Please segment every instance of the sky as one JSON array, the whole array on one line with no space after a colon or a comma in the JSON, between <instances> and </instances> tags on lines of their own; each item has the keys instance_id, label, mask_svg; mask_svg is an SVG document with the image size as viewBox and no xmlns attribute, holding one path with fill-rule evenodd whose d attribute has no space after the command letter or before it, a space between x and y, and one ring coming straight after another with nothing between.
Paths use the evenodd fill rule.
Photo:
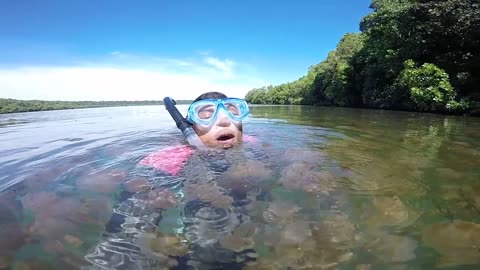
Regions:
<instances>
[{"instance_id":1,"label":"sky","mask_svg":"<svg viewBox=\"0 0 480 270\"><path fill-rule=\"evenodd\" d=\"M293 81L306 74L309 66L320 63L337 44L345 33L358 32L361 18L371 12L368 0L304 0L289 1L257 0L154 0L148 1L104 0L16 0L1 2L0 7L0 98L80 101L85 100L97 101L106 100L162 100L166 95L176 99L193 99L206 91L221 91L229 96L243 98L247 92L255 88Z\"/></svg>"}]
</instances>

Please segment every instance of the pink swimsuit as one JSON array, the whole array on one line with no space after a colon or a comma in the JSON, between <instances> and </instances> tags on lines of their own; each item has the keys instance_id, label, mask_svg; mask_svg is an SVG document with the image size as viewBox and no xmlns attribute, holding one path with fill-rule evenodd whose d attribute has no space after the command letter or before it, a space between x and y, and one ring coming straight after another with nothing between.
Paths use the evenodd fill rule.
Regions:
<instances>
[{"instance_id":1,"label":"pink swimsuit","mask_svg":"<svg viewBox=\"0 0 480 270\"><path fill-rule=\"evenodd\" d=\"M183 164L192 153L193 149L186 145L179 145L175 146L171 146L160 150L153 153L149 154L139 162L139 165L151 167L162 171L172 175L177 175L181 168ZM250 143L258 141L256 138L248 135L243 135L242 141Z\"/></svg>"}]
</instances>

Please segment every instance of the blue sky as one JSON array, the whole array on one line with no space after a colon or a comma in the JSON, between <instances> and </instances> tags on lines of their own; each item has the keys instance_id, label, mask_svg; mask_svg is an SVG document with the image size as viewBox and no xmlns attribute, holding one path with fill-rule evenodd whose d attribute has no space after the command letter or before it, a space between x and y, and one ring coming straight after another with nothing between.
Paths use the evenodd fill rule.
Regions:
<instances>
[{"instance_id":1,"label":"blue sky","mask_svg":"<svg viewBox=\"0 0 480 270\"><path fill-rule=\"evenodd\" d=\"M0 98L57 100L161 100L165 95L178 99L191 99L208 90L222 91L230 96L242 97L252 88L292 81L306 74L308 67L323 60L329 51L333 50L340 39L346 32L358 32L359 20L370 12L368 0L315 0L280 1L244 0L240 1L218 0L125 1L121 0L17 0L1 2L0 10Z\"/></svg>"}]
</instances>

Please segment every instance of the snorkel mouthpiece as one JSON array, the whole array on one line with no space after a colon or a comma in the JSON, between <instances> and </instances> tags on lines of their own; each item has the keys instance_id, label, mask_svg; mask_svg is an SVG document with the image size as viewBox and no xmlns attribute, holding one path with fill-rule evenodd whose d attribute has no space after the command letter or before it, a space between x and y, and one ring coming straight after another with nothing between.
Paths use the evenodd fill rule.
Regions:
<instances>
[{"instance_id":1,"label":"snorkel mouthpiece","mask_svg":"<svg viewBox=\"0 0 480 270\"><path fill-rule=\"evenodd\" d=\"M182 133L189 143L189 144L198 148L202 148L204 146L200 139L189 123L178 110L175 105L176 105L176 101L169 97L165 97L163 100L165 107L175 122L177 127L180 129Z\"/></svg>"}]
</instances>

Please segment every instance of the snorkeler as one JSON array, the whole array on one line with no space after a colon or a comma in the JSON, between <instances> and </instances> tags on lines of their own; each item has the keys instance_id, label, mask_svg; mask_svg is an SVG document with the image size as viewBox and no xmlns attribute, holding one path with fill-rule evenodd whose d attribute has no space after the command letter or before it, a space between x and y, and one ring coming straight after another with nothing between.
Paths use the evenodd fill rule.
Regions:
<instances>
[{"instance_id":1,"label":"snorkeler","mask_svg":"<svg viewBox=\"0 0 480 270\"><path fill-rule=\"evenodd\" d=\"M95 265L112 269L142 269L174 264L171 250L154 251L153 257L151 243L161 242L175 234L164 232L155 228L159 226L164 230L167 225L173 230L184 231L183 235L191 246L191 250L187 254L176 254L180 268L186 264L195 269L201 265L214 263L218 260L225 262L235 261L236 253L219 247L218 241L242 223L249 220L248 216L238 212L233 206L234 199L228 195L228 190L214 184L219 179L219 173L224 173L231 165L244 160L244 148L236 146L241 144L243 140L252 142L252 137L243 136L242 122L249 114L248 104L242 99L230 98L220 92L208 92L201 95L192 102L185 118L178 112L172 99L166 99L165 105L190 144L176 144L159 150L144 157L138 164L136 175L149 175L136 187L126 188L131 194L115 207L115 213L109 222L103 239L85 259ZM227 222L223 217L217 222L213 222L211 215L229 217ZM162 224L181 219L183 224ZM184 194L179 201L177 194ZM212 230L206 234L203 229ZM169 208L168 213L161 209ZM220 232L213 232L224 227ZM209 227L215 223L214 229ZM152 235L153 230L159 232Z\"/></svg>"},{"instance_id":2,"label":"snorkeler","mask_svg":"<svg viewBox=\"0 0 480 270\"><path fill-rule=\"evenodd\" d=\"M168 98L164 99L165 105L177 125L191 145L197 147L221 148L221 149L234 147L244 141L251 142L255 140L249 136L243 136L242 120L246 118L249 113L249 108L245 100L237 98L228 98L225 94L218 92L208 92L201 95L194 100L189 107L186 118L181 115L175 107L172 99ZM178 145L165 148L146 156L139 164L144 166L153 168L162 171L171 175L176 175L180 170L182 165L192 153L192 149L185 145Z\"/></svg>"},{"instance_id":3,"label":"snorkeler","mask_svg":"<svg viewBox=\"0 0 480 270\"><path fill-rule=\"evenodd\" d=\"M199 96L189 107L187 118L203 143L208 146L227 148L231 147L242 141L242 120L248 116L249 110L247 103L243 99L233 98L228 98L224 94L217 92L209 92Z\"/></svg>"},{"instance_id":4,"label":"snorkeler","mask_svg":"<svg viewBox=\"0 0 480 270\"><path fill-rule=\"evenodd\" d=\"M223 148L229 148L241 141L242 135L242 125L241 121L248 116L249 111L247 103L243 99L233 98L229 98L221 92L208 92L197 97L189 107L188 110L187 118L184 118L175 106L175 101L169 97L164 98L164 103L167 110L189 143L193 146L200 148L204 146L219 146Z\"/></svg>"}]
</instances>

